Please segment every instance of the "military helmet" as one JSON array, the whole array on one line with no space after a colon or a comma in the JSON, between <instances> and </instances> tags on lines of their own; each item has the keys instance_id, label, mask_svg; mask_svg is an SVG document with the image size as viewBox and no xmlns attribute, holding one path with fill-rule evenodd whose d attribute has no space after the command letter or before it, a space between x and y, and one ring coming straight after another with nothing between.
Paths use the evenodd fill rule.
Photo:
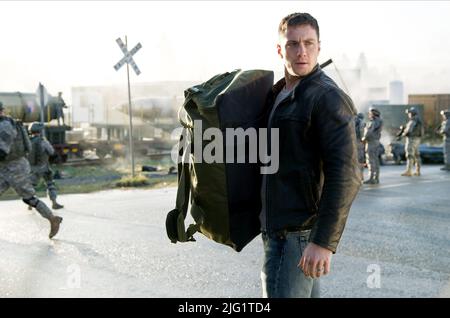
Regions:
<instances>
[{"instance_id":1,"label":"military helmet","mask_svg":"<svg viewBox=\"0 0 450 318\"><path fill-rule=\"evenodd\" d=\"M0 101L0 111L3 111L4 109L3 103Z\"/></svg>"},{"instance_id":2,"label":"military helmet","mask_svg":"<svg viewBox=\"0 0 450 318\"><path fill-rule=\"evenodd\" d=\"M369 109L369 113L370 112L375 116L379 117L381 113L380 112L378 109L372 107Z\"/></svg>"},{"instance_id":3,"label":"military helmet","mask_svg":"<svg viewBox=\"0 0 450 318\"><path fill-rule=\"evenodd\" d=\"M418 112L417 111L415 107L410 107L410 108L405 110L405 112L406 114L411 113L413 115L417 115Z\"/></svg>"},{"instance_id":4,"label":"military helmet","mask_svg":"<svg viewBox=\"0 0 450 318\"><path fill-rule=\"evenodd\" d=\"M357 117L361 119L364 119L364 114L360 112L360 113L357 114Z\"/></svg>"},{"instance_id":5,"label":"military helmet","mask_svg":"<svg viewBox=\"0 0 450 318\"><path fill-rule=\"evenodd\" d=\"M32 133L39 133L43 130L44 126L42 123L38 122L34 122L34 124L33 122L29 128L29 132Z\"/></svg>"}]
</instances>

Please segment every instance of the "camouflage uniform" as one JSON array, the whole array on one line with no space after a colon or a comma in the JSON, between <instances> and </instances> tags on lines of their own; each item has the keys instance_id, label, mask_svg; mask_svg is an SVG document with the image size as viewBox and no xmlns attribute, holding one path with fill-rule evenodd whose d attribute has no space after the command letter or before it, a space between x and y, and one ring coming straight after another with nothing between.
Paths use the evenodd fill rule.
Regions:
<instances>
[{"instance_id":1,"label":"camouflage uniform","mask_svg":"<svg viewBox=\"0 0 450 318\"><path fill-rule=\"evenodd\" d=\"M402 134L403 137L406 137L405 148L405 155L407 160L407 164L406 171L401 176L411 176L413 165L416 169L414 175L420 176L420 170L421 162L419 148L418 150L423 134L423 126L422 122L418 116L417 111L412 107L405 113L411 113L412 117L408 122Z\"/></svg>"},{"instance_id":2,"label":"camouflage uniform","mask_svg":"<svg viewBox=\"0 0 450 318\"><path fill-rule=\"evenodd\" d=\"M444 162L445 166L440 170L450 170L450 161L449 163L450 150L450 110L446 110L448 111L441 111L441 115L444 117L444 121L441 124L438 131L443 137L444 145Z\"/></svg>"},{"instance_id":3,"label":"camouflage uniform","mask_svg":"<svg viewBox=\"0 0 450 318\"><path fill-rule=\"evenodd\" d=\"M40 123L33 123L30 127L30 133L39 133L31 138L31 151L28 158L31 165L31 180L34 187L36 187L41 179L41 178L45 179L48 195L53 204L52 209L58 209L64 207L56 202L57 194L56 187L53 178L53 172L50 167L49 157L55 153L53 146L44 138L40 134L43 127Z\"/></svg>"},{"instance_id":4,"label":"camouflage uniform","mask_svg":"<svg viewBox=\"0 0 450 318\"><path fill-rule=\"evenodd\" d=\"M0 195L2 194L11 187L14 189L17 194L25 200L32 198L35 194L34 188L33 188L29 179L30 170L30 166L28 162L24 157L20 157L20 158L6 162L0 162ZM43 216L47 218L51 213L45 207L39 211Z\"/></svg>"},{"instance_id":5,"label":"camouflage uniform","mask_svg":"<svg viewBox=\"0 0 450 318\"><path fill-rule=\"evenodd\" d=\"M373 115L364 130L364 134L362 140L365 144L366 159L368 164L369 175L369 179L363 183L370 184L378 184L379 182L380 169L379 154L381 133L383 124L379 111L375 109L370 109Z\"/></svg>"},{"instance_id":6,"label":"camouflage uniform","mask_svg":"<svg viewBox=\"0 0 450 318\"><path fill-rule=\"evenodd\" d=\"M26 132L22 125L16 122L12 119L3 115L3 106L0 102L0 195L12 186L15 191L23 200L27 204L33 207L45 218L49 220L51 226L51 230L49 236L51 239L58 231L62 218L58 216L54 216L51 210L41 201L35 197L35 191L31 183L30 176L30 167L29 163L25 157L27 152L31 149L31 145Z\"/></svg>"},{"instance_id":7,"label":"camouflage uniform","mask_svg":"<svg viewBox=\"0 0 450 318\"><path fill-rule=\"evenodd\" d=\"M361 113L357 113L359 114L355 117L355 126L357 142L358 157L358 161L360 165L360 168L361 176L363 176L363 173L365 161L365 146L362 140L364 129L366 125L363 120L365 116Z\"/></svg>"}]
</instances>

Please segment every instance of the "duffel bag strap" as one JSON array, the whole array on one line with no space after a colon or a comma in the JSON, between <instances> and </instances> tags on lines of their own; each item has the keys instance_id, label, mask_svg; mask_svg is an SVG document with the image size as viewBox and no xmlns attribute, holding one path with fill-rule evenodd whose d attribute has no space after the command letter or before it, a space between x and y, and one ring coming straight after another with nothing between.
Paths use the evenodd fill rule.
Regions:
<instances>
[{"instance_id":1,"label":"duffel bag strap","mask_svg":"<svg viewBox=\"0 0 450 318\"><path fill-rule=\"evenodd\" d=\"M191 187L190 178L190 169L189 158L183 158L179 164L178 162L178 187L176 201L176 208L168 213L166 219L166 228L167 234L172 243L181 242L195 241L193 235L200 230L200 224L193 224L189 225L186 231L184 222L186 217L189 204L189 199ZM182 138L187 138L188 129L185 128L180 138L180 145L188 145L186 140L182 141ZM183 157L185 157L187 149L184 146L183 151Z\"/></svg>"}]
</instances>

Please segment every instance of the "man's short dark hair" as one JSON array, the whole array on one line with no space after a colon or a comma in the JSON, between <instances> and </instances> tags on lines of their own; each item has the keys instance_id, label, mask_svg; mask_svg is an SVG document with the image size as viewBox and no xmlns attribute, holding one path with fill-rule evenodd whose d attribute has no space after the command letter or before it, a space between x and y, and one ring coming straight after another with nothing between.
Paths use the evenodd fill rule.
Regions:
<instances>
[{"instance_id":1,"label":"man's short dark hair","mask_svg":"<svg viewBox=\"0 0 450 318\"><path fill-rule=\"evenodd\" d=\"M286 31L288 26L309 25L315 30L316 30L318 40L320 38L319 34L319 28L317 20L309 14L307 13L293 13L288 15L282 19L279 25L278 31L279 35L285 34Z\"/></svg>"}]
</instances>

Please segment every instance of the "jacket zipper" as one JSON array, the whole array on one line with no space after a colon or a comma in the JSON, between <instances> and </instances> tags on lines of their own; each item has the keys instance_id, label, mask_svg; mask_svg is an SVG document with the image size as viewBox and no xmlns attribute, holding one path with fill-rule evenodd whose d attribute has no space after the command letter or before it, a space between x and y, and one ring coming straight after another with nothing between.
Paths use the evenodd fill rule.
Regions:
<instances>
[{"instance_id":1,"label":"jacket zipper","mask_svg":"<svg viewBox=\"0 0 450 318\"><path fill-rule=\"evenodd\" d=\"M270 133L270 129L272 128L272 123L276 116L276 113L280 106L286 102L287 100L292 99L292 94L293 94L295 90L299 90L299 87L304 84L309 82L309 80L302 79L293 90L290 95L280 102L276 109L275 110L272 117L270 119L270 113L269 115L268 130L268 134L271 134ZM266 180L265 195L266 201L265 199L266 209L266 232L269 228L269 214L270 208L268 192L269 178L267 174ZM268 142L270 142L272 136L268 135L269 139L268 137ZM275 96L274 101L275 102L277 96ZM269 150L272 150L272 146L271 149Z\"/></svg>"},{"instance_id":2,"label":"jacket zipper","mask_svg":"<svg viewBox=\"0 0 450 318\"><path fill-rule=\"evenodd\" d=\"M280 102L274 111L273 115L271 117L269 113L268 132L268 143L270 143L271 138L270 131L272 127L272 123L279 108L283 104L288 100L291 99L293 91L292 91L290 95L281 101ZM270 209L269 206L270 206L269 202L268 189L269 179L269 175L266 175L266 180L265 195L266 201L265 199L266 208L265 206L266 214L266 231L270 230L269 229L269 213ZM271 144L270 150L272 153L272 146ZM277 97L278 96L275 96L274 101L274 103ZM300 86L301 82L297 84Z\"/></svg>"}]
</instances>

